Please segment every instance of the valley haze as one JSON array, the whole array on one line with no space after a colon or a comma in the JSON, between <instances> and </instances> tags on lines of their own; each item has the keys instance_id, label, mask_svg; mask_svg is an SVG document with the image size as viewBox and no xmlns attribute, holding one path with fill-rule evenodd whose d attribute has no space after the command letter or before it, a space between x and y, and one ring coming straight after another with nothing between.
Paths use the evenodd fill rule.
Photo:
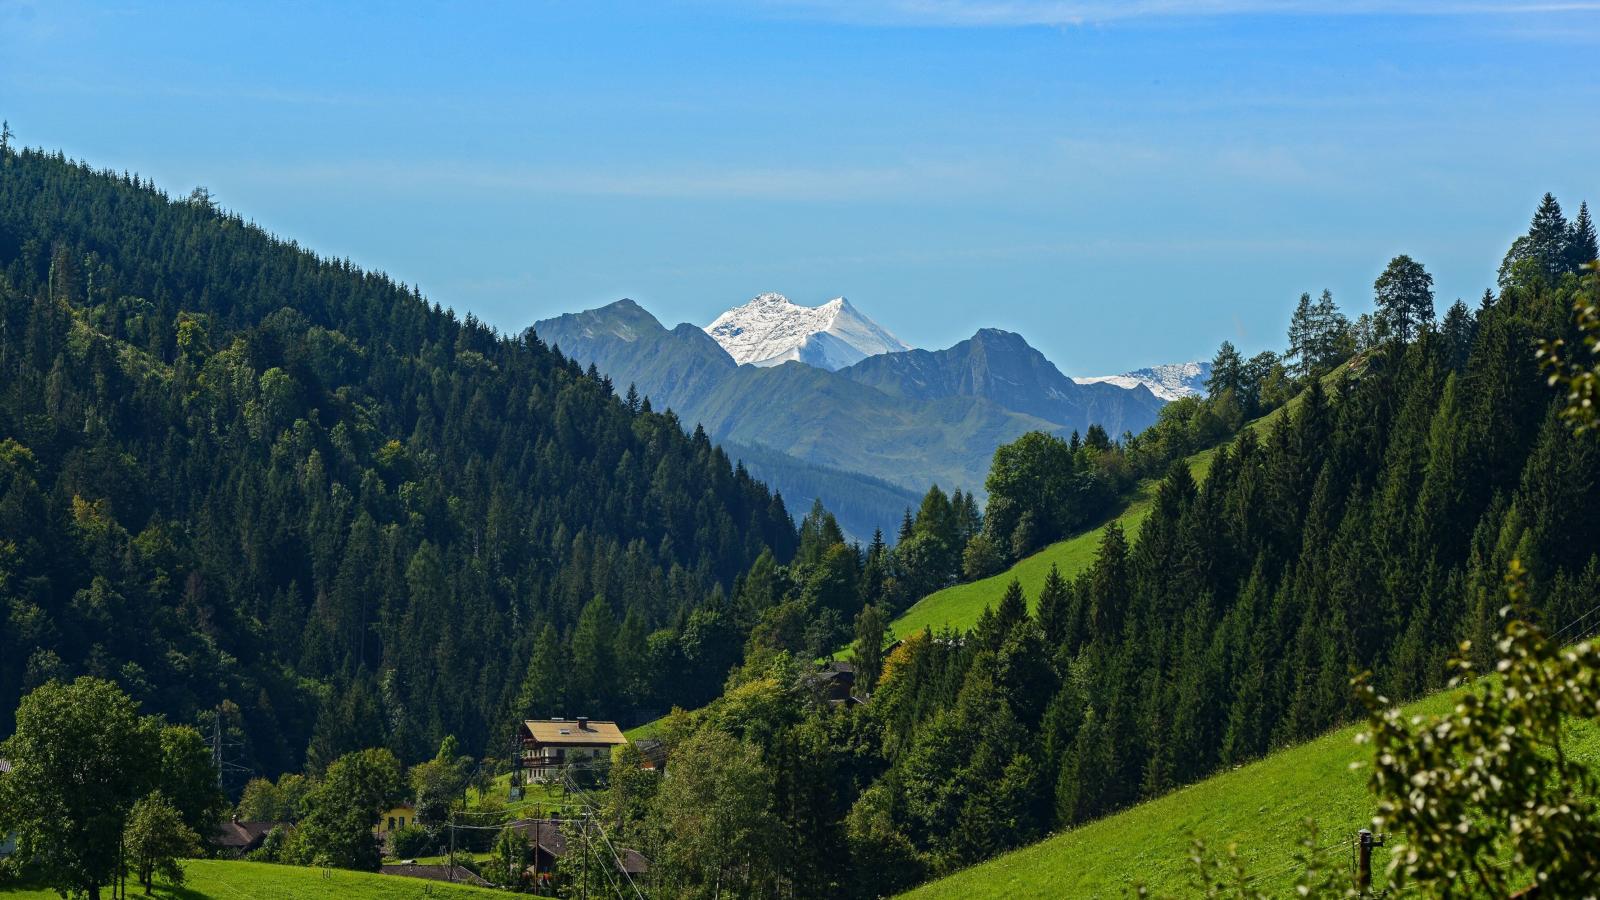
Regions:
<instances>
[{"instance_id":1,"label":"valley haze","mask_svg":"<svg viewBox=\"0 0 1600 900\"><path fill-rule=\"evenodd\" d=\"M632 299L535 323L531 331L610 377L619 394L632 386L658 407L670 407L690 430L699 425L736 455L743 449L750 469L802 508L820 498L851 535L865 539L876 530L894 536L904 511L930 483L982 497L993 448L1033 429L1066 436L1098 424L1113 436L1145 429L1165 403L1180 396L1203 395L1203 374L1210 364L1175 364L1102 379L1070 379L1018 334L987 328L945 350L911 349L842 296L813 308L800 305L777 293L764 293L723 313L703 329L687 323L668 329Z\"/></svg>"}]
</instances>

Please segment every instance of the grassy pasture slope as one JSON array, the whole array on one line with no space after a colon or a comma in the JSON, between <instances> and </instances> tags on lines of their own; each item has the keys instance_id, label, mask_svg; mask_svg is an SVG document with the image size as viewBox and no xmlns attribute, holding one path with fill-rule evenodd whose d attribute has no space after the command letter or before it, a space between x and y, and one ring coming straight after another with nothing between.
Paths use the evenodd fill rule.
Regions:
<instances>
[{"instance_id":1,"label":"grassy pasture slope","mask_svg":"<svg viewBox=\"0 0 1600 900\"><path fill-rule=\"evenodd\" d=\"M1063 577L1071 579L1092 564L1109 521L1118 522L1131 544L1148 515L1157 480L1147 479L1140 482L1126 506L1105 524L1053 544L1018 562L1004 572L979 580L951 586L924 597L890 624L892 638L899 639L927 627L937 630L947 626L965 631L975 625L985 607L997 603L1012 579L1020 581L1032 610L1051 566L1055 564ZM1263 437L1274 422L1298 404L1298 395L1283 406L1245 425ZM1214 447L1189 456L1186 461L1197 482L1204 479L1218 450Z\"/></svg>"},{"instance_id":2,"label":"grassy pasture slope","mask_svg":"<svg viewBox=\"0 0 1600 900\"><path fill-rule=\"evenodd\" d=\"M1368 823L1375 808L1366 786L1367 770L1350 770L1350 762L1370 762L1372 749L1353 742L1360 726L1350 726L1247 765L934 881L904 896L918 900L940 900L944 898L1119 897L1140 881L1157 897L1191 897L1189 852L1196 835L1218 851L1235 842L1250 871L1259 875L1258 885L1274 895L1292 896L1295 858L1306 818L1316 818L1323 846L1339 845ZM1572 758L1600 767L1600 730L1592 720L1575 724L1565 749ZM1460 691L1446 691L1405 707L1409 714L1437 714L1447 711ZM1379 849L1374 856L1374 873L1381 873L1389 858ZM1324 856L1348 859L1349 848L1328 850ZM1375 874L1375 887L1383 887L1382 874Z\"/></svg>"},{"instance_id":3,"label":"grassy pasture slope","mask_svg":"<svg viewBox=\"0 0 1600 900\"><path fill-rule=\"evenodd\" d=\"M211 860L192 860L185 863L187 884L181 888L174 888L158 882L154 897L178 900L347 900L404 900L411 898L438 900L470 900L507 896L504 892L413 878L334 869L324 869L235 861ZM0 898L7 900L57 900L58 895L46 888L22 888L0 884ZM129 896L144 897L141 887L130 881Z\"/></svg>"}]
</instances>

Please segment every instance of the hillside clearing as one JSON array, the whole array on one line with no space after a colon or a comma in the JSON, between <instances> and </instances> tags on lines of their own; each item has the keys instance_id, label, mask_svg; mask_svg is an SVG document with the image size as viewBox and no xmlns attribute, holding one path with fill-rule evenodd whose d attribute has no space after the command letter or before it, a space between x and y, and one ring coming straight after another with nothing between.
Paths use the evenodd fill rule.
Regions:
<instances>
[{"instance_id":1,"label":"hillside clearing","mask_svg":"<svg viewBox=\"0 0 1600 900\"><path fill-rule=\"evenodd\" d=\"M936 630L948 627L964 631L975 625L985 607L997 603L1012 579L1020 582L1032 610L1052 564L1064 578L1071 579L1092 565L1106 529L1112 521L1121 527L1131 545L1148 515L1158 479L1141 480L1121 511L1100 526L1053 544L1021 560L1003 572L980 580L954 585L924 597L889 625L891 639L896 641L927 627ZM1185 458L1196 483L1203 481L1220 447L1230 444L1237 438L1229 438L1222 443ZM1282 406L1246 424L1241 431L1247 429L1263 436L1268 428L1301 402L1298 394ZM1322 379L1327 383L1347 370L1343 365ZM848 648L835 655L838 659L849 653Z\"/></svg>"},{"instance_id":2,"label":"hillside clearing","mask_svg":"<svg viewBox=\"0 0 1600 900\"><path fill-rule=\"evenodd\" d=\"M1371 749L1355 743L1356 724L1115 814L934 881L903 896L919 899L998 897L1119 897L1141 881L1155 897L1192 896L1190 851L1197 836L1219 853L1232 842L1251 873L1259 873L1260 885L1272 893L1290 896L1296 872L1295 859L1308 817L1317 820L1326 856L1349 852L1346 842L1360 827L1367 827L1375 806L1366 784L1368 769L1351 770L1350 763L1370 761ZM1565 751L1573 758L1600 766L1600 728L1592 721L1575 722ZM1449 710L1460 691L1445 691L1404 707L1409 715L1435 715ZM1381 872L1388 859L1380 849L1374 857L1374 872ZM1374 886L1384 885L1379 873Z\"/></svg>"},{"instance_id":3,"label":"hillside clearing","mask_svg":"<svg viewBox=\"0 0 1600 900\"><path fill-rule=\"evenodd\" d=\"M1104 534L1111 522L1117 523L1132 541L1148 515L1157 482L1151 478L1140 482L1127 505L1115 516L1100 526L1051 545L1018 562L1004 572L975 581L954 585L929 595L913 605L890 625L891 640L901 639L925 628L967 630L975 625L984 608L997 602L1013 578L1021 583L1032 611L1051 566L1057 567L1063 577L1070 579L1093 563ZM1188 463L1197 480L1202 479L1215 456L1214 448L1188 458Z\"/></svg>"}]
</instances>

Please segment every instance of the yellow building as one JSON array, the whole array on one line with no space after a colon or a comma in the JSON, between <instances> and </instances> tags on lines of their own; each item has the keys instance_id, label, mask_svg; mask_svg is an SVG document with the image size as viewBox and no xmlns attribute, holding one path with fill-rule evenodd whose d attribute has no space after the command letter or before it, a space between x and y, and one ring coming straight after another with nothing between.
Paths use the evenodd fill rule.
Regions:
<instances>
[{"instance_id":1,"label":"yellow building","mask_svg":"<svg viewBox=\"0 0 1600 900\"><path fill-rule=\"evenodd\" d=\"M380 841L387 841L389 835L395 831L415 824L415 808L409 804L399 804L380 815L378 823L374 828L374 833Z\"/></svg>"}]
</instances>

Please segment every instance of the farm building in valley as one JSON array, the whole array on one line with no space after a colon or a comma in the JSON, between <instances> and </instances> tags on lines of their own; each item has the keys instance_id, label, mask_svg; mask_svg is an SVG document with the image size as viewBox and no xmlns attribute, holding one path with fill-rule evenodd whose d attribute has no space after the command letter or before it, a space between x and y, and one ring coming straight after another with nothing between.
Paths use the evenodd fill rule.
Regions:
<instances>
[{"instance_id":1,"label":"farm building in valley","mask_svg":"<svg viewBox=\"0 0 1600 900\"><path fill-rule=\"evenodd\" d=\"M526 873L539 888L548 887L555 875L559 860L571 851L595 853L601 859L612 854L613 848L605 841L597 827L580 821L551 819L524 819L512 823L511 827L518 831L528 842L533 854L533 860ZM616 847L612 862L618 873L631 878L641 878L649 874L650 862L642 853L628 847Z\"/></svg>"},{"instance_id":2,"label":"farm building in valley","mask_svg":"<svg viewBox=\"0 0 1600 900\"><path fill-rule=\"evenodd\" d=\"M231 820L221 823L213 836L213 843L217 848L219 855L230 858L240 858L257 849L262 845L272 828L284 823L268 821L242 821L235 815Z\"/></svg>"},{"instance_id":3,"label":"farm building in valley","mask_svg":"<svg viewBox=\"0 0 1600 900\"><path fill-rule=\"evenodd\" d=\"M559 778L564 767L585 763L604 766L612 747L628 744L628 740L613 721L593 721L585 717L571 719L525 720L519 729L519 749L514 759L513 784L527 784Z\"/></svg>"},{"instance_id":4,"label":"farm building in valley","mask_svg":"<svg viewBox=\"0 0 1600 900\"><path fill-rule=\"evenodd\" d=\"M413 861L385 864L380 867L381 874L386 875L465 884L480 887L490 887L491 883L472 870L460 865L438 864L419 864ZM423 894L431 893L431 889L424 889Z\"/></svg>"}]
</instances>

